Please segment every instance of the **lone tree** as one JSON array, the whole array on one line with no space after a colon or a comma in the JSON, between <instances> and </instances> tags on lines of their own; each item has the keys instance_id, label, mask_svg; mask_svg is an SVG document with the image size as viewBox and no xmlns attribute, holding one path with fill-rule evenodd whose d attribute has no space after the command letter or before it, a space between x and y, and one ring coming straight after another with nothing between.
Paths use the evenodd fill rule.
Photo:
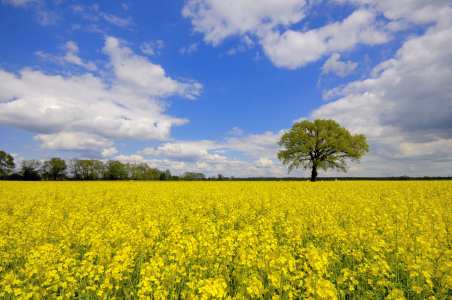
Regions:
<instances>
[{"instance_id":1,"label":"lone tree","mask_svg":"<svg viewBox=\"0 0 452 300\"><path fill-rule=\"evenodd\" d=\"M369 152L369 147L366 141L366 137L362 134L351 135L349 131L342 127L334 120L320 120L318 119L313 122L307 120L294 124L292 128L282 136L278 144L285 147L287 150L280 150L277 155L279 160L285 165L288 164L288 173L294 168L302 167L305 170L312 169L311 178L312 183L316 181L317 171L320 168L325 171L329 168L347 172L347 168L346 159L360 163L360 159L364 154Z\"/></svg>"}]
</instances>

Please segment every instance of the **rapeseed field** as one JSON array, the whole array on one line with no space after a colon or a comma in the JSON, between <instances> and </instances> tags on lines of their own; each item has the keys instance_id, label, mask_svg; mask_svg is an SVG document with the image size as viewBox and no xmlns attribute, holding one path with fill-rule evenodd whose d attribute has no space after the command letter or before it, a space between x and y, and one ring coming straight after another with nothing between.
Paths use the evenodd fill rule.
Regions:
<instances>
[{"instance_id":1,"label":"rapeseed field","mask_svg":"<svg viewBox=\"0 0 452 300\"><path fill-rule=\"evenodd\" d=\"M421 182L244 182L0 182L0 299L450 299L452 290L452 182L425 181Z\"/></svg>"}]
</instances>

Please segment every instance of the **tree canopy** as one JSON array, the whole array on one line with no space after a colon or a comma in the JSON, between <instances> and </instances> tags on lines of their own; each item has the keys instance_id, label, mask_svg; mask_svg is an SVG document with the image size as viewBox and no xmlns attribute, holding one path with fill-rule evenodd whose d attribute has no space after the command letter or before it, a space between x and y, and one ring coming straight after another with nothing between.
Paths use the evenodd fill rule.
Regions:
<instances>
[{"instance_id":1,"label":"tree canopy","mask_svg":"<svg viewBox=\"0 0 452 300\"><path fill-rule=\"evenodd\" d=\"M29 159L21 162L21 170L20 172L22 176L23 180L41 180L38 170L42 163L38 161L33 159Z\"/></svg>"},{"instance_id":2,"label":"tree canopy","mask_svg":"<svg viewBox=\"0 0 452 300\"><path fill-rule=\"evenodd\" d=\"M14 159L10 154L8 154L4 151L0 151L0 178L5 176L11 173L14 169L15 168Z\"/></svg>"},{"instance_id":3,"label":"tree canopy","mask_svg":"<svg viewBox=\"0 0 452 300\"><path fill-rule=\"evenodd\" d=\"M287 150L280 150L277 155L279 160L285 165L288 165L288 172L300 167L305 170L311 169L311 181L315 181L317 176L317 170L322 169L325 171L330 168L339 171L347 172L346 158L354 162L360 163L360 159L364 154L369 152L369 147L366 141L366 137L362 134L351 135L349 131L341 126L334 120L322 120L318 119L313 122L305 120L294 124L292 128L282 136L278 144L285 147Z\"/></svg>"},{"instance_id":4,"label":"tree canopy","mask_svg":"<svg viewBox=\"0 0 452 300\"><path fill-rule=\"evenodd\" d=\"M54 157L49 160L44 162L41 167L41 173L43 177L52 177L54 181L58 179L57 178L64 174L67 168L66 162L63 159Z\"/></svg>"}]
</instances>

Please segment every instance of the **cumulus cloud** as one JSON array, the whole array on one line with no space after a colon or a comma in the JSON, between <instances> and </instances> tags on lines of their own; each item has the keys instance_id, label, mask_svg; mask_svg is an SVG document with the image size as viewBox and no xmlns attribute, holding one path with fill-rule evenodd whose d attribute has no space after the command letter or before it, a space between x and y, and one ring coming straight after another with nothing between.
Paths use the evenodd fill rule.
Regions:
<instances>
[{"instance_id":1,"label":"cumulus cloud","mask_svg":"<svg viewBox=\"0 0 452 300\"><path fill-rule=\"evenodd\" d=\"M244 1L238 0L231 1L211 0L191 0L187 2L182 11L183 16L191 19L195 31L202 33L206 42L216 46L229 36L239 34L243 35L249 32L254 32L258 28L263 26L272 27L279 25L287 26L300 21L304 16L303 8L307 2L303 0L269 1L251 0Z\"/></svg>"},{"instance_id":2,"label":"cumulus cloud","mask_svg":"<svg viewBox=\"0 0 452 300\"><path fill-rule=\"evenodd\" d=\"M103 138L94 134L89 134L81 132L59 132L54 134L40 134L34 137L33 140L38 141L40 149L50 150L75 151L90 156L99 156L99 154L103 157L109 157L118 152L114 147L114 143L111 139Z\"/></svg>"},{"instance_id":3,"label":"cumulus cloud","mask_svg":"<svg viewBox=\"0 0 452 300\"><path fill-rule=\"evenodd\" d=\"M284 129L276 133L268 131L263 134L251 134L244 136L240 137L236 137L226 138L224 142L220 144L225 148L231 150L239 151L251 157L264 158L275 158L277 153L280 148L277 144L283 134L285 130Z\"/></svg>"},{"instance_id":4,"label":"cumulus cloud","mask_svg":"<svg viewBox=\"0 0 452 300\"><path fill-rule=\"evenodd\" d=\"M251 47L252 41L249 36L255 37L263 48L266 55L275 66L296 69L332 53L353 50L358 44L373 45L385 43L390 40L394 31L407 29L414 25L422 25L436 22L441 14L449 9L450 2L446 0L423 1L419 0L410 1L372 0L336 0L331 3L341 5L352 4L356 10L343 20L331 23L313 29L294 30L289 27L293 25L300 24L320 1L290 0L270 1L249 0L245 1L237 0L225 2L218 0L188 0L182 11L182 15L191 21L194 31L203 34L205 42L214 46L218 45L227 38L233 36L241 36Z\"/></svg>"},{"instance_id":5,"label":"cumulus cloud","mask_svg":"<svg viewBox=\"0 0 452 300\"><path fill-rule=\"evenodd\" d=\"M354 12L348 17L341 22L336 22L317 29L313 29L305 32L291 30L287 30L282 34L277 31L267 31L260 34L261 38L260 42L266 54L276 66L292 69L305 66L308 63L316 61L325 55L334 52L347 50L351 49L359 43L370 45L385 43L388 39L386 33L378 28L375 24L375 15L371 11L365 10L359 10Z\"/></svg>"},{"instance_id":6,"label":"cumulus cloud","mask_svg":"<svg viewBox=\"0 0 452 300\"><path fill-rule=\"evenodd\" d=\"M325 62L322 68L322 74L327 74L331 72L337 75L337 76L344 77L350 74L354 71L358 64L357 63L353 63L350 61L345 62L339 61L340 55L339 53L333 53L329 59Z\"/></svg>"},{"instance_id":7,"label":"cumulus cloud","mask_svg":"<svg viewBox=\"0 0 452 300\"><path fill-rule=\"evenodd\" d=\"M450 167L452 159L451 151L444 151L442 147L448 147L452 140L452 87L449 82L452 77L452 51L449 45L452 38L452 11L449 7L448 13L444 12L437 21L436 25L427 30L423 36L415 37L405 42L392 59L383 62L374 68L371 73L374 77L349 83L344 87L339 87L326 92L324 98L329 99L340 98L311 112L310 119L334 119L354 133L364 133L368 137L371 153L362 160L377 165L387 165L389 161L394 160L403 165L423 163L432 166L440 162Z\"/></svg>"},{"instance_id":8,"label":"cumulus cloud","mask_svg":"<svg viewBox=\"0 0 452 300\"><path fill-rule=\"evenodd\" d=\"M223 156L216 154L209 154L207 150L218 149L223 146L216 144L216 141L206 140L202 141L182 141L167 143L162 146L160 146L156 149L152 148L146 148L143 150L137 152L137 154L142 155L150 155L185 161L193 162L203 160L201 161L215 162L219 163L224 161L228 159Z\"/></svg>"},{"instance_id":9,"label":"cumulus cloud","mask_svg":"<svg viewBox=\"0 0 452 300\"><path fill-rule=\"evenodd\" d=\"M262 134L251 134L244 136L230 138L226 138L222 141L205 140L199 141L178 141L166 143L156 148L148 147L143 150L137 152L135 158L141 158L144 156L150 156L182 162L186 163L185 171L200 171L212 174L220 173L231 174L235 176L271 176L284 174L285 169L280 163L276 163L271 159L276 159L276 155L279 149L277 142L285 130L275 133L269 131ZM237 151L242 153L251 158L257 158L257 160L250 162L225 156L226 152Z\"/></svg>"},{"instance_id":10,"label":"cumulus cloud","mask_svg":"<svg viewBox=\"0 0 452 300\"><path fill-rule=\"evenodd\" d=\"M20 156L18 153L11 153L11 156L14 158L15 168L17 170L19 169L21 162L25 160L25 158Z\"/></svg>"},{"instance_id":11,"label":"cumulus cloud","mask_svg":"<svg viewBox=\"0 0 452 300\"><path fill-rule=\"evenodd\" d=\"M61 49L66 51L65 55L56 56L45 52L42 50L34 53L44 59L46 59L62 64L69 63L84 67L88 70L93 71L97 70L97 67L93 61L84 62L78 55L79 49L76 43L72 41L68 41L68 42L60 47Z\"/></svg>"},{"instance_id":12,"label":"cumulus cloud","mask_svg":"<svg viewBox=\"0 0 452 300\"><path fill-rule=\"evenodd\" d=\"M376 10L382 13L386 18L395 22L407 22L417 24L424 24L436 21L442 10L446 9L450 4L450 0L434 0L428 1L418 0L402 1L380 0L335 0L336 2L345 4L346 3L350 3L357 4L361 6L370 5ZM392 26L395 23L391 23Z\"/></svg>"},{"instance_id":13,"label":"cumulus cloud","mask_svg":"<svg viewBox=\"0 0 452 300\"><path fill-rule=\"evenodd\" d=\"M134 54L130 48L123 46L117 38L107 37L103 51L110 59L110 65L113 75L110 83L89 73L78 76L63 77L58 75L52 76L27 68L21 70L19 76L0 69L0 125L14 126L38 134L35 138L42 149L84 151L88 149L100 154L113 155L113 139L160 140L171 140L170 127L185 124L187 120L163 114L167 104L160 99L177 94L193 100L202 87L199 83L184 83L174 80L167 76L161 66L152 64L146 58ZM76 44L65 44L74 53ZM64 57L68 60L72 59L76 63L77 59Z\"/></svg>"},{"instance_id":14,"label":"cumulus cloud","mask_svg":"<svg viewBox=\"0 0 452 300\"><path fill-rule=\"evenodd\" d=\"M173 174L181 173L188 171L205 173L208 176L212 176L220 173L227 176L241 176L245 177L250 176L265 176L284 175L285 168L266 158L261 158L252 162L248 162L238 159L233 159L217 156L217 159L209 159L208 154L197 156L197 159L193 161L189 160L181 161L181 157L179 156L175 159L160 159L150 158L152 159L142 157L149 154L135 154L130 156L120 155L115 157L115 159L125 162L140 163L146 163L153 167L158 168L162 170L166 169L170 169ZM143 152L149 153L149 149ZM194 142L195 144L199 142Z\"/></svg>"},{"instance_id":15,"label":"cumulus cloud","mask_svg":"<svg viewBox=\"0 0 452 300\"><path fill-rule=\"evenodd\" d=\"M261 158L252 164L258 168L269 168L275 166L275 163L271 160L267 158Z\"/></svg>"},{"instance_id":16,"label":"cumulus cloud","mask_svg":"<svg viewBox=\"0 0 452 300\"><path fill-rule=\"evenodd\" d=\"M181 83L166 76L164 69L159 65L153 64L145 57L134 54L130 48L121 45L120 41L116 38L112 37L107 37L105 45L101 51L110 57L112 67L115 73L118 84L116 88L121 91L136 92L151 96L166 97L176 93L193 100L198 95L203 86L196 82L192 84L186 83Z\"/></svg>"}]
</instances>

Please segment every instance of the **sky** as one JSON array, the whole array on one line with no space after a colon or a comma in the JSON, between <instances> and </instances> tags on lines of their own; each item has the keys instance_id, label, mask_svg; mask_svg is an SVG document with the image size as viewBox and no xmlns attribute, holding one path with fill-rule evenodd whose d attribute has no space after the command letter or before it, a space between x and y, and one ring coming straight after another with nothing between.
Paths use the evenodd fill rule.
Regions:
<instances>
[{"instance_id":1,"label":"sky","mask_svg":"<svg viewBox=\"0 0 452 300\"><path fill-rule=\"evenodd\" d=\"M290 174L277 158L280 148L277 143L284 132L301 120L333 119L354 134L365 134L370 148L359 164L350 163L348 173L320 172L318 176L449 176L452 172L452 6L449 0L248 0L124 1L27 0L0 0L0 149L13 155L17 166L23 159L82 158L148 163L152 167L178 174L188 171L201 172L209 176L220 174L238 177L265 176L310 176L310 171L294 170Z\"/></svg>"}]
</instances>

